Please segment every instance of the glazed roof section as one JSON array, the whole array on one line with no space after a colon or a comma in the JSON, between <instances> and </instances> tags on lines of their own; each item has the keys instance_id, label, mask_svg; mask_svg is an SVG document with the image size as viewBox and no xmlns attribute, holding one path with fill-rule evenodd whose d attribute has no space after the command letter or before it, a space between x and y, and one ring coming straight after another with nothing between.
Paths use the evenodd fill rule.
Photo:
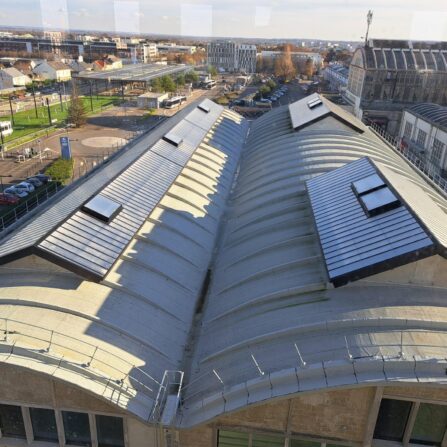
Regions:
<instances>
[{"instance_id":1,"label":"glazed roof section","mask_svg":"<svg viewBox=\"0 0 447 447\"><path fill-rule=\"evenodd\" d=\"M181 119L154 144L145 152L142 146L133 148L132 155L125 154L103 170L117 175L108 183L109 176L96 174L77 188L63 201L50 208L26 227L9 238L0 246L0 253L8 260L12 255L20 256L20 252L33 252L93 280L99 280L104 277L148 216L167 191L221 114L224 108L208 100L203 100L200 105L208 111L195 107L186 114L180 114ZM107 198L121 205L122 209L114 219L109 222L103 222L85 212L82 208L83 203L96 196ZM175 145L165 140L168 136L178 139L179 143ZM129 160L130 164L121 173L116 172ZM38 227L37 220L47 221L44 226ZM104 187L95 190L91 187L103 183Z\"/></svg>"},{"instance_id":2,"label":"glazed roof section","mask_svg":"<svg viewBox=\"0 0 447 447\"><path fill-rule=\"evenodd\" d=\"M419 116L429 122L439 126L443 128L447 133L447 107L436 104L430 103L422 103L414 106L407 110Z\"/></svg>"},{"instance_id":3,"label":"glazed roof section","mask_svg":"<svg viewBox=\"0 0 447 447\"><path fill-rule=\"evenodd\" d=\"M402 197L403 192L398 182L392 185L378 165L366 157L307 181L307 188L329 279L336 286L384 271L394 267L432 255L436 252L436 246L431 233L425 230ZM405 185L411 192L414 188L410 183ZM378 214L370 215L367 210L374 211ZM442 231L447 235L447 225ZM356 188L360 186L365 187L360 190Z\"/></svg>"},{"instance_id":4,"label":"glazed roof section","mask_svg":"<svg viewBox=\"0 0 447 447\"><path fill-rule=\"evenodd\" d=\"M399 48L379 48L366 46L359 49L363 54L366 68L372 69L395 70L429 70L447 72L447 50L431 49Z\"/></svg>"}]
</instances>

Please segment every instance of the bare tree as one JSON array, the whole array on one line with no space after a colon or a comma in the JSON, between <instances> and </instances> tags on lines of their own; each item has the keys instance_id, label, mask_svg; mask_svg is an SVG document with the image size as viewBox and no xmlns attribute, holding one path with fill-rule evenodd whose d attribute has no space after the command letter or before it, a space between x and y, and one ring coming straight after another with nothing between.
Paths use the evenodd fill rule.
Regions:
<instances>
[{"instance_id":1,"label":"bare tree","mask_svg":"<svg viewBox=\"0 0 447 447\"><path fill-rule=\"evenodd\" d=\"M291 57L290 51L290 47L286 45L284 53L281 56L277 57L275 61L274 72L276 76L285 80L289 80L293 79L296 75L296 71Z\"/></svg>"}]
</instances>

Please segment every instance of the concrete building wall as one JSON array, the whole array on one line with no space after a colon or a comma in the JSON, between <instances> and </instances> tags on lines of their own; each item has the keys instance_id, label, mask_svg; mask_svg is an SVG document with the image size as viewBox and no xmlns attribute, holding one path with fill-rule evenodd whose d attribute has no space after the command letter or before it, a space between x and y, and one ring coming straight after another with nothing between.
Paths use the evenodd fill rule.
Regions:
<instances>
[{"instance_id":1,"label":"concrete building wall","mask_svg":"<svg viewBox=\"0 0 447 447\"><path fill-rule=\"evenodd\" d=\"M365 387L305 394L293 398L251 407L218 419L207 425L190 430L180 431L179 436L180 447L216 447L219 429L231 431L282 435L286 437L306 439L329 444L342 444L356 446L366 446L371 445L378 412L382 398L392 398L439 403L447 403L447 388L420 386Z\"/></svg>"},{"instance_id":2,"label":"concrete building wall","mask_svg":"<svg viewBox=\"0 0 447 447\"><path fill-rule=\"evenodd\" d=\"M24 407L50 408L56 410L56 416L60 410L86 412L93 416L97 414L123 417L125 440L125 447L163 447L162 438L157 440L157 429L133 417L126 415L123 411L108 403L90 395L85 392L49 377L7 364L0 363L0 404L18 405ZM26 445L26 441L4 438L0 435L0 447L16 447L20 445ZM45 443L41 442L38 446L55 446L55 443ZM62 439L60 445L63 445Z\"/></svg>"}]
</instances>

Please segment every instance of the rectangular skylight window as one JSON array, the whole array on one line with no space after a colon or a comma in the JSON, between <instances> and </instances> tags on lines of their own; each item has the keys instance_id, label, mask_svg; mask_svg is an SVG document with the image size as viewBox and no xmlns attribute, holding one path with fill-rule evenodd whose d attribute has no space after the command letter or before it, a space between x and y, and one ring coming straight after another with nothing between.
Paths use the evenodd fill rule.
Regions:
<instances>
[{"instance_id":1,"label":"rectangular skylight window","mask_svg":"<svg viewBox=\"0 0 447 447\"><path fill-rule=\"evenodd\" d=\"M400 206L401 204L399 200L388 187L384 187L360 196L359 201L367 215L371 217L378 215L396 208Z\"/></svg>"},{"instance_id":2,"label":"rectangular skylight window","mask_svg":"<svg viewBox=\"0 0 447 447\"><path fill-rule=\"evenodd\" d=\"M386 185L378 174L374 174L359 180L352 183L352 187L356 196L360 196L367 193L372 192L378 189L385 187Z\"/></svg>"},{"instance_id":3,"label":"rectangular skylight window","mask_svg":"<svg viewBox=\"0 0 447 447\"><path fill-rule=\"evenodd\" d=\"M182 140L183 141L181 137L177 135L172 133L168 133L162 137L164 141L165 141L177 147L181 144Z\"/></svg>"},{"instance_id":4,"label":"rectangular skylight window","mask_svg":"<svg viewBox=\"0 0 447 447\"><path fill-rule=\"evenodd\" d=\"M203 111L203 112L208 113L210 112L210 108L208 106L204 105L200 105L202 104L198 105L198 108Z\"/></svg>"},{"instance_id":5,"label":"rectangular skylight window","mask_svg":"<svg viewBox=\"0 0 447 447\"><path fill-rule=\"evenodd\" d=\"M311 109L312 109L322 104L322 102L320 98L315 98L307 103L308 107Z\"/></svg>"},{"instance_id":6,"label":"rectangular skylight window","mask_svg":"<svg viewBox=\"0 0 447 447\"><path fill-rule=\"evenodd\" d=\"M81 208L81 210L90 215L104 222L109 222L122 210L122 205L104 196L98 194L98 195L93 198L84 204Z\"/></svg>"}]
</instances>

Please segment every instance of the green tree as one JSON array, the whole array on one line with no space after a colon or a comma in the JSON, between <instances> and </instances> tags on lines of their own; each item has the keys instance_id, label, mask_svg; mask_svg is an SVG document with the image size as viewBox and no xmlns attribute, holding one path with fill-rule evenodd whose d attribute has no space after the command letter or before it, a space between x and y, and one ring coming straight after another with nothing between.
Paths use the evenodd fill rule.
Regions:
<instances>
[{"instance_id":1,"label":"green tree","mask_svg":"<svg viewBox=\"0 0 447 447\"><path fill-rule=\"evenodd\" d=\"M161 83L160 78L155 78L155 79L151 81L151 85L152 89L153 92L157 92L158 93L163 92L163 87Z\"/></svg>"},{"instance_id":2,"label":"green tree","mask_svg":"<svg viewBox=\"0 0 447 447\"><path fill-rule=\"evenodd\" d=\"M177 85L182 86L184 86L186 81L185 76L184 74L179 74L177 77Z\"/></svg>"},{"instance_id":3,"label":"green tree","mask_svg":"<svg viewBox=\"0 0 447 447\"><path fill-rule=\"evenodd\" d=\"M161 85L164 91L169 92L174 92L176 89L176 85L171 76L167 75L166 75L160 78Z\"/></svg>"},{"instance_id":4,"label":"green tree","mask_svg":"<svg viewBox=\"0 0 447 447\"><path fill-rule=\"evenodd\" d=\"M277 86L275 82L271 79L269 79L266 84L271 90L274 90L276 87Z\"/></svg>"},{"instance_id":5,"label":"green tree","mask_svg":"<svg viewBox=\"0 0 447 447\"><path fill-rule=\"evenodd\" d=\"M69 106L68 105L67 121L72 124L73 124L77 127L81 127L82 125L86 123L86 111L83 104L82 100L78 96L77 86L74 81L72 84L72 89Z\"/></svg>"},{"instance_id":6,"label":"green tree","mask_svg":"<svg viewBox=\"0 0 447 447\"><path fill-rule=\"evenodd\" d=\"M211 65L209 65L208 68L208 73L210 74L212 78L216 77L218 73L216 67L215 67Z\"/></svg>"},{"instance_id":7,"label":"green tree","mask_svg":"<svg viewBox=\"0 0 447 447\"><path fill-rule=\"evenodd\" d=\"M271 91L271 90L270 86L266 85L264 85L260 87L259 92L261 97L267 96Z\"/></svg>"},{"instance_id":8,"label":"green tree","mask_svg":"<svg viewBox=\"0 0 447 447\"><path fill-rule=\"evenodd\" d=\"M191 83L198 82L199 78L199 76L196 71L192 70L190 72L186 73L185 78L186 82Z\"/></svg>"}]
</instances>

